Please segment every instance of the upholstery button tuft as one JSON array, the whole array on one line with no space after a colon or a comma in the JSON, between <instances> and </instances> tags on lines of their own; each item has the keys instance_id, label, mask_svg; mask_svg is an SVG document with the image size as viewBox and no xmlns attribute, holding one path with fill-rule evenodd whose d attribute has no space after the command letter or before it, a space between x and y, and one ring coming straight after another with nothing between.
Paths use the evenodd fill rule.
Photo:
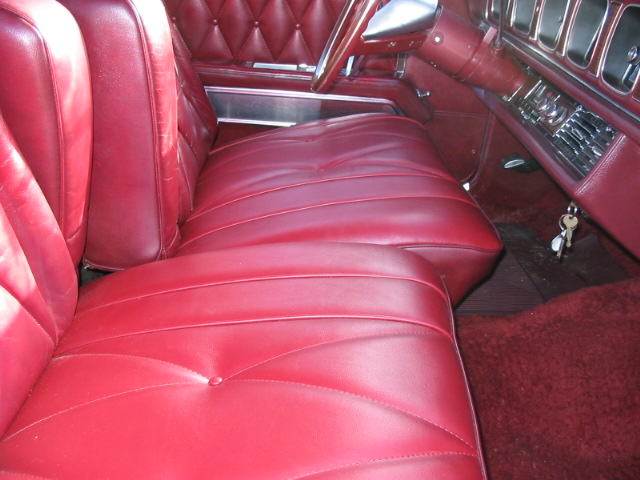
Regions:
<instances>
[{"instance_id":1,"label":"upholstery button tuft","mask_svg":"<svg viewBox=\"0 0 640 480\"><path fill-rule=\"evenodd\" d=\"M299 23L295 25L295 29L298 30L302 29L301 28L301 23L300 25Z\"/></svg>"},{"instance_id":2,"label":"upholstery button tuft","mask_svg":"<svg viewBox=\"0 0 640 480\"><path fill-rule=\"evenodd\" d=\"M209 385L211 386L215 386L219 385L223 382L223 378L218 376L214 376L216 377L212 377L209 381Z\"/></svg>"},{"instance_id":3,"label":"upholstery button tuft","mask_svg":"<svg viewBox=\"0 0 640 480\"><path fill-rule=\"evenodd\" d=\"M218 20L216 19L212 19L211 23L214 25L218 25Z\"/></svg>"},{"instance_id":4,"label":"upholstery button tuft","mask_svg":"<svg viewBox=\"0 0 640 480\"><path fill-rule=\"evenodd\" d=\"M253 25L256 27L259 27L260 23L259 21L254 21Z\"/></svg>"}]
</instances>

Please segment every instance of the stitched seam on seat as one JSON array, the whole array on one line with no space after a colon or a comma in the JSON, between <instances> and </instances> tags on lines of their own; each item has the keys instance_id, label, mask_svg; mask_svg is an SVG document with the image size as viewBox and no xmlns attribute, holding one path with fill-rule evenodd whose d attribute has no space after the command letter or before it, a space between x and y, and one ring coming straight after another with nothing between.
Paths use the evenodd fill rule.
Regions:
<instances>
[{"instance_id":1,"label":"stitched seam on seat","mask_svg":"<svg viewBox=\"0 0 640 480\"><path fill-rule=\"evenodd\" d=\"M109 357L124 358L128 359L149 361L149 362L172 366L189 373L196 375L206 381L210 379L202 374L196 371L173 362L142 355L131 355L115 353L66 353L52 359L51 363L66 359L73 359L79 357Z\"/></svg>"},{"instance_id":2,"label":"stitched seam on seat","mask_svg":"<svg viewBox=\"0 0 640 480\"><path fill-rule=\"evenodd\" d=\"M53 337L24 304L24 303L17 298L13 293L2 286L1 288L6 292L8 296L12 298L17 306L29 317L38 328L52 344L53 347L55 347L55 341ZM42 297L40 291L36 288L38 291L38 295L46 306L52 321L54 317L49 306ZM55 320L53 323L56 331L54 334L57 334L57 326Z\"/></svg>"},{"instance_id":3,"label":"stitched seam on seat","mask_svg":"<svg viewBox=\"0 0 640 480\"><path fill-rule=\"evenodd\" d=\"M267 219L289 214L317 209L342 205L381 201L417 199L427 199L448 200L457 201L475 207L477 206L469 201L462 199L449 196L408 195L410 196L384 197L379 197L363 199L350 200L346 200L302 207L293 208L283 211L266 214L239 221L213 229L182 242L181 248L202 238L224 230L253 222Z\"/></svg>"},{"instance_id":4,"label":"stitched seam on seat","mask_svg":"<svg viewBox=\"0 0 640 480\"><path fill-rule=\"evenodd\" d=\"M288 316L262 317L258 318L203 324L187 325L167 326L160 329L139 331L121 334L95 340L86 341L66 350L71 352L75 349L99 343L103 341L112 340L156 333L199 328L206 328L223 327L237 325L248 325L266 322L303 321L310 321L330 319L337 319L345 321L355 320L356 321L365 320L397 322L434 330L450 338L450 333L434 325L422 323L418 320L410 319L402 317L375 315L359 316L352 315L326 314L328 315Z\"/></svg>"},{"instance_id":5,"label":"stitched seam on seat","mask_svg":"<svg viewBox=\"0 0 640 480\"><path fill-rule=\"evenodd\" d=\"M368 174L355 175L318 179L275 187L257 192L246 194L243 196L231 199L215 205L207 207L207 210L199 211L205 207L199 206L197 211L191 215L190 219L197 218L202 215L228 205L241 201L276 192L289 190L289 189L312 185L343 181L373 178L412 177L430 178L438 180L440 179L448 181L446 178L429 173L374 173ZM250 188L263 182L265 180L260 180L250 184L244 185L243 188ZM270 177L267 181L272 181L280 177L285 177L291 174L289 172L278 176ZM473 206L477 206L470 202Z\"/></svg>"},{"instance_id":6,"label":"stitched seam on seat","mask_svg":"<svg viewBox=\"0 0 640 480\"><path fill-rule=\"evenodd\" d=\"M446 301L448 301L447 297L438 286L430 282L417 278L387 275L386 276L373 274L353 274L327 273L325 274L311 274L307 275L303 274L272 276L259 276L248 278L215 282L210 282L169 290L155 291L151 294L141 295L112 302L102 304L96 307L82 311L79 315L84 315L88 313L97 311L101 309L133 301L138 301L142 299L155 297L167 294L199 289L256 282L299 279L309 280L310 279L332 279L363 278L411 282L428 288L435 291Z\"/></svg>"},{"instance_id":7,"label":"stitched seam on seat","mask_svg":"<svg viewBox=\"0 0 640 480\"><path fill-rule=\"evenodd\" d=\"M317 166L308 161L300 161L298 165L281 165L279 161L274 164L262 162L255 162L256 157L263 154L262 150L267 150L267 157L272 157L276 143L288 143L281 141L275 141L259 151L243 152L231 154L227 154L227 158L221 159L215 158L216 152L210 153L210 163L203 173L204 182L220 177L248 172L263 171L270 172L274 171L288 173L295 172L325 172L336 167L337 163L325 164ZM340 158L340 163L351 162L344 168L363 167L384 168L386 173L401 173L412 171L449 180L459 185L459 182L443 169L422 163L417 163L411 160L401 159L399 164L388 162L386 158L377 157L372 159L370 152L360 153L356 155ZM252 163L246 164L242 162L245 156ZM383 150L374 150L373 154L379 154ZM390 149L397 153L397 149ZM279 147L288 145L276 145ZM278 156L282 152L276 152ZM281 176L280 172L276 176Z\"/></svg>"},{"instance_id":8,"label":"stitched seam on seat","mask_svg":"<svg viewBox=\"0 0 640 480\"><path fill-rule=\"evenodd\" d=\"M362 149L354 152L350 155L343 154L344 156L337 159L330 163L324 165L324 169L334 168L341 163L350 162L357 160L361 161L360 165L367 164L370 156L379 156L385 152L393 152L396 156L399 149L406 150L423 150L423 144L418 142L404 142L400 145L394 145L384 148L374 146L370 146L366 149ZM209 170L214 173L218 170L227 167L229 163L233 164L238 162L244 157L248 157L252 159L259 153L255 149L250 152L241 152L231 155L223 161L218 159ZM291 144L298 144L301 142L296 139L279 139L277 138L266 145L261 145L261 150L267 149L269 154L272 154L273 146L278 143ZM427 171L433 173L433 168L426 164L415 164L411 166L417 170ZM334 135L330 140L336 140ZM218 155L215 151L211 154ZM251 169L255 167L252 166L246 169ZM370 162L374 165L378 162ZM356 141L351 138L350 141ZM455 181L452 177L451 181Z\"/></svg>"},{"instance_id":9,"label":"stitched seam on seat","mask_svg":"<svg viewBox=\"0 0 640 480\"><path fill-rule=\"evenodd\" d=\"M0 469L0 474L6 474L10 475L15 476L15 475L27 478L35 478L43 480L53 480L53 477L45 477L40 475L36 475L28 473L11 471L7 470Z\"/></svg>"},{"instance_id":10,"label":"stitched seam on seat","mask_svg":"<svg viewBox=\"0 0 640 480\"><path fill-rule=\"evenodd\" d=\"M346 338L342 338L324 342L320 342L295 349L273 356L237 371L226 378L231 379L239 375L255 368L287 356L313 349L318 347L322 347L355 340L361 340L374 339L386 337L418 336L433 337L446 336L449 340L453 340L450 335L446 335L440 330L420 332L405 331L403 332L389 332L373 335L351 336Z\"/></svg>"},{"instance_id":11,"label":"stitched seam on seat","mask_svg":"<svg viewBox=\"0 0 640 480\"><path fill-rule=\"evenodd\" d=\"M278 135L281 130L273 130L248 137L242 138L224 145L214 150L212 153L216 153L232 147L236 145L253 142L258 138L263 138ZM371 114L360 114L356 116L367 118L372 118L376 120L387 119L396 119L393 121L401 121L413 123L424 129L424 127L416 120L406 117L401 117L393 114L377 113ZM295 126L297 132L298 131L315 128L316 128L323 123L313 122L306 125L300 124ZM339 118L331 124L343 123L355 117L354 115L349 117L345 117L341 122Z\"/></svg>"},{"instance_id":12,"label":"stitched seam on seat","mask_svg":"<svg viewBox=\"0 0 640 480\"><path fill-rule=\"evenodd\" d=\"M472 244L460 242L456 244L448 243L429 243L406 245L393 245L396 247L406 250L415 250L423 248L450 248L454 249L456 248L475 251L483 253L498 253L502 251L502 247L498 246L498 247L492 249L488 248L483 248Z\"/></svg>"},{"instance_id":13,"label":"stitched seam on seat","mask_svg":"<svg viewBox=\"0 0 640 480\"><path fill-rule=\"evenodd\" d=\"M23 433L27 430L56 417L81 408L90 405L114 398L121 397L130 394L158 388L170 387L184 385L194 385L194 383L184 382L177 382L175 383L171 383L149 386L117 393L118 394L109 395L86 402L59 411L38 420L24 427L1 440L0 439L0 444L7 442L11 439Z\"/></svg>"},{"instance_id":14,"label":"stitched seam on seat","mask_svg":"<svg viewBox=\"0 0 640 480\"><path fill-rule=\"evenodd\" d=\"M376 463L389 462L401 460L415 459L427 457L461 456L469 457L478 461L477 455L461 452L429 452L420 454L392 457L373 459L361 462L356 462L316 471L304 474L300 476L290 477L286 480L299 480L321 474L347 469L354 467L364 466Z\"/></svg>"},{"instance_id":15,"label":"stitched seam on seat","mask_svg":"<svg viewBox=\"0 0 640 480\"><path fill-rule=\"evenodd\" d=\"M365 400L391 409L422 421L439 429L461 442L475 452L476 449L465 440L456 434L444 427L436 423L417 414L410 412L398 407L376 399L343 390L322 386L293 381L266 379L235 379L234 382L254 382L277 383L319 389L350 396Z\"/></svg>"}]
</instances>

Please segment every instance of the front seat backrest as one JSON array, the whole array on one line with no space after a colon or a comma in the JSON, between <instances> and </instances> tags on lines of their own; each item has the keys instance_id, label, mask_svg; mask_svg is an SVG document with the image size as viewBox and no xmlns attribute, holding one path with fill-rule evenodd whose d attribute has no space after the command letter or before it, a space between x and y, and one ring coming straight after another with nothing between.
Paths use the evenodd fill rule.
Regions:
<instances>
[{"instance_id":1,"label":"front seat backrest","mask_svg":"<svg viewBox=\"0 0 640 480\"><path fill-rule=\"evenodd\" d=\"M90 178L90 155L92 139L92 118L91 91L87 58L79 28L70 13L53 0L0 0L0 109L20 150L44 193L62 231L75 263L79 262L84 248L87 216L87 195Z\"/></svg>"},{"instance_id":2,"label":"front seat backrest","mask_svg":"<svg viewBox=\"0 0 640 480\"><path fill-rule=\"evenodd\" d=\"M77 300L76 271L57 223L37 183L17 150L14 140L0 115L0 225L0 310L2 314L0 333L0 432L4 431L24 401L48 362L59 339L68 326L74 313Z\"/></svg>"},{"instance_id":3,"label":"front seat backrest","mask_svg":"<svg viewBox=\"0 0 640 480\"><path fill-rule=\"evenodd\" d=\"M175 64L168 21L161 0L61 0L75 17L86 41L94 95L94 131L93 174L85 264L107 270L118 270L172 256L179 245L178 212L181 181L177 153L177 110Z\"/></svg>"}]
</instances>

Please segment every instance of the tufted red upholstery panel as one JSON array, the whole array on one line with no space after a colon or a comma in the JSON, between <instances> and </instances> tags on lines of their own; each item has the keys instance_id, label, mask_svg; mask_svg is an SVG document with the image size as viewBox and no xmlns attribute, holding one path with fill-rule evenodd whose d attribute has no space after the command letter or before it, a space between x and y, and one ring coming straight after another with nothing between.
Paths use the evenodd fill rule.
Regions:
<instances>
[{"instance_id":1,"label":"tufted red upholstery panel","mask_svg":"<svg viewBox=\"0 0 640 480\"><path fill-rule=\"evenodd\" d=\"M419 124L409 119L384 115L361 115L311 123L239 141L214 151L200 176L193 212L182 228L181 255L234 246L289 241L339 241L384 244L415 251L432 261L444 277L453 300L457 301L490 270L502 245L493 227L476 204L447 170Z\"/></svg>"},{"instance_id":2,"label":"tufted red upholstery panel","mask_svg":"<svg viewBox=\"0 0 640 480\"><path fill-rule=\"evenodd\" d=\"M319 58L345 2L340 0L164 0L168 11L175 20L194 58L205 59L222 63L260 62L315 65Z\"/></svg>"},{"instance_id":3,"label":"tufted red upholstery panel","mask_svg":"<svg viewBox=\"0 0 640 480\"><path fill-rule=\"evenodd\" d=\"M207 478L213 471L218 479L295 478L316 475L320 478L438 478L481 479L483 470L470 401L451 327L451 315L444 287L434 270L418 256L387 247L309 243L257 246L177 258L119 272L83 289L76 318L28 402L0 441L0 471L50 478Z\"/></svg>"},{"instance_id":4,"label":"tufted red upholstery panel","mask_svg":"<svg viewBox=\"0 0 640 480\"><path fill-rule=\"evenodd\" d=\"M93 152L93 179L91 191L88 237L85 263L98 268L125 268L140 261L153 261L174 254L179 242L179 232L176 222L178 215L178 199L181 180L177 156L176 78L168 23L160 2L145 1L91 0L91 9L84 8L85 0L62 0L62 4L72 11L83 33L91 67L91 79L94 95L95 126ZM118 41L101 41L106 38Z\"/></svg>"},{"instance_id":5,"label":"tufted red upholstery panel","mask_svg":"<svg viewBox=\"0 0 640 480\"><path fill-rule=\"evenodd\" d=\"M80 32L70 13L56 3L40 0L0 0L0 85L0 109L7 122L11 123L13 136L20 150L27 160L53 211L76 263L81 259L86 237L87 192L89 184L92 129L91 88L88 75L88 63Z\"/></svg>"},{"instance_id":6,"label":"tufted red upholstery panel","mask_svg":"<svg viewBox=\"0 0 640 480\"><path fill-rule=\"evenodd\" d=\"M172 19L182 34L194 61L205 63L215 68L223 69L228 65L241 66L251 72L253 62L316 65L346 1L344 0L163 0ZM395 55L369 55L362 60L362 67L387 76L396 70L397 59Z\"/></svg>"}]
</instances>

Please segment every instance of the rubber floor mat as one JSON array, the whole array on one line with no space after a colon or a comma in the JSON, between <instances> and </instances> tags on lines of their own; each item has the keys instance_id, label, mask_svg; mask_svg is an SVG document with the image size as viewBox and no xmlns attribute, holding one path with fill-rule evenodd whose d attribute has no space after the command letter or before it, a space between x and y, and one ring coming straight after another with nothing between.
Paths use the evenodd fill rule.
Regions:
<instances>
[{"instance_id":1,"label":"rubber floor mat","mask_svg":"<svg viewBox=\"0 0 640 480\"><path fill-rule=\"evenodd\" d=\"M498 223L497 227L505 246L505 252L490 277L463 300L456 310L456 315L505 315L519 312L532 308L560 295L578 290L588 286L597 286L624 280L627 276L622 268L616 263L599 241L596 235L592 234L582 237L577 235L572 248L567 250L560 262L549 248L549 243L538 238L525 226L513 223Z\"/></svg>"}]
</instances>

